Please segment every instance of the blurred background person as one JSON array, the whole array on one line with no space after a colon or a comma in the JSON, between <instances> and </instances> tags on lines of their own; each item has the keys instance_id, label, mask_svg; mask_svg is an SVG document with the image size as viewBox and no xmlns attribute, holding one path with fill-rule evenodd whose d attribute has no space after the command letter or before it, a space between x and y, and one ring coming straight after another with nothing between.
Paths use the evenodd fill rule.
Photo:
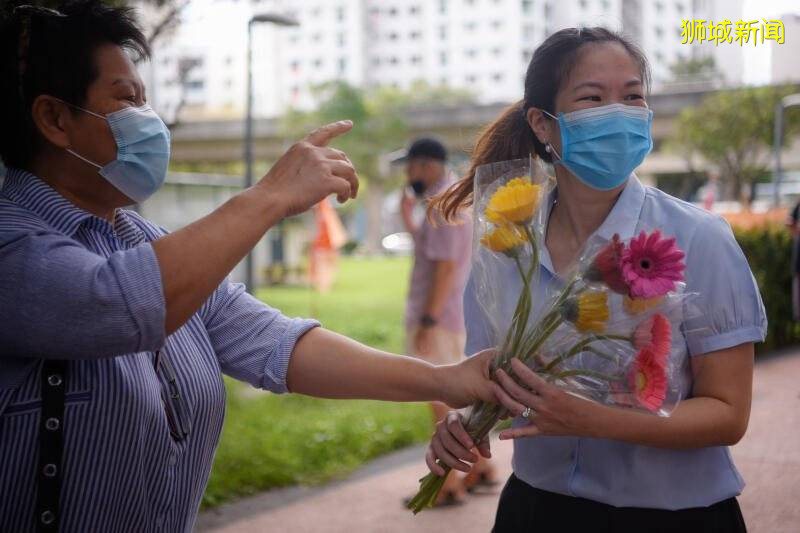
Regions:
<instances>
[{"instance_id":1,"label":"blurred background person","mask_svg":"<svg viewBox=\"0 0 800 533\"><path fill-rule=\"evenodd\" d=\"M409 148L406 157L407 188L402 192L401 213L405 228L412 235L414 244L414 260L406 308L406 332L407 352L435 364L449 364L457 362L463 358L466 338L463 311L463 294L470 267L472 231L471 216L466 213L452 223L446 223L440 218L414 217L414 209L420 202L426 207L429 200L453 184L454 179L447 165L447 150L441 142L433 138L422 137L414 141ZM450 505L462 503L465 491L496 484L490 465L483 461L466 478L460 479L454 475L449 476L441 492L437 505ZM439 422L449 410L446 405L436 402L431 404L434 420Z\"/></svg>"}]
</instances>

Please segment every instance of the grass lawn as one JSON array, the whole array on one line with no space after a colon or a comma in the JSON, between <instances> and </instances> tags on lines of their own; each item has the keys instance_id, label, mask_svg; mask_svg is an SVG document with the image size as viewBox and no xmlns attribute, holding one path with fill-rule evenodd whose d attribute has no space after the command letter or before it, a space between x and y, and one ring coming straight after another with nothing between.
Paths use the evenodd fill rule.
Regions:
<instances>
[{"instance_id":1,"label":"grass lawn","mask_svg":"<svg viewBox=\"0 0 800 533\"><path fill-rule=\"evenodd\" d=\"M425 404L393 404L380 402L323 400L293 395L275 395L257 391L228 379L228 409L222 437L203 504L208 508L227 500L280 486L318 483L349 472L362 463L381 454L428 438L431 430L430 414ZM328 328L382 349L401 353L404 341L403 313L410 263L407 258L385 259L342 259L336 284L329 293L321 295L304 288L274 287L262 290L258 297L290 316L314 316Z\"/></svg>"}]
</instances>

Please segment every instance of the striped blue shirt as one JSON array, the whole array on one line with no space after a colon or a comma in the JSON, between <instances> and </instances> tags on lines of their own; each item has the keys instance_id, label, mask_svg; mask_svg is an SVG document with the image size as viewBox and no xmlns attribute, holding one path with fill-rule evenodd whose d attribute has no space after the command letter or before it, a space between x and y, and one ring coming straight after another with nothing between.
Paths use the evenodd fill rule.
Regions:
<instances>
[{"instance_id":1,"label":"striped blue shirt","mask_svg":"<svg viewBox=\"0 0 800 533\"><path fill-rule=\"evenodd\" d=\"M224 418L225 398L222 373L275 392L285 392L288 360L298 338L318 323L310 320L290 319L247 294L242 285L226 282L219 286L198 312L173 334L164 336L165 306L160 270L151 243L166 233L131 211L118 210L112 224L74 206L40 179L26 172L9 169L0 196L0 464L0 531L26 532L34 529L42 359L68 359L61 500L61 531L190 531L209 475ZM192 429L186 440L172 439L161 395L162 382L154 364L157 349L171 361Z\"/></svg>"}]
</instances>

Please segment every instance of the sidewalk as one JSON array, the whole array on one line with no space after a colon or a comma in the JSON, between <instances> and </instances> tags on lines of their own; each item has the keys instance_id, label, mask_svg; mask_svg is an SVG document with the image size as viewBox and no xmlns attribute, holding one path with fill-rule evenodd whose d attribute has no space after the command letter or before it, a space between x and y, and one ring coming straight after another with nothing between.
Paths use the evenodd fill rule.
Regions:
<instances>
[{"instance_id":1,"label":"sidewalk","mask_svg":"<svg viewBox=\"0 0 800 533\"><path fill-rule=\"evenodd\" d=\"M424 447L414 447L375 461L347 479L319 488L294 488L269 492L200 515L196 530L222 533L269 532L315 533L320 532L380 532L384 533L456 531L460 533L488 532L491 528L498 495L471 496L466 505L442 510L428 510L415 517L401 506L402 497L413 493L417 487L417 479L426 472L422 457ZM770 357L756 365L752 414L748 434L733 450L734 460L748 484L740 499L750 533L788 533L800 530L800 506L796 503L800 494L800 351L789 355ZM503 480L510 474L511 443L497 441L492 449Z\"/></svg>"}]
</instances>

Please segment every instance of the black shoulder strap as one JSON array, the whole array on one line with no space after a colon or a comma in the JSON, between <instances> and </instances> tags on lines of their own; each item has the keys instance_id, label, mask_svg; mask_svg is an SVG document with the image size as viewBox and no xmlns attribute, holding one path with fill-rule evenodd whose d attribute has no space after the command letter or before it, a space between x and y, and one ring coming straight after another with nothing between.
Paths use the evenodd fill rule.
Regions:
<instances>
[{"instance_id":1,"label":"black shoulder strap","mask_svg":"<svg viewBox=\"0 0 800 533\"><path fill-rule=\"evenodd\" d=\"M41 382L42 405L39 434L39 457L37 475L37 489L36 520L38 533L58 531L60 515L59 503L62 479L63 425L67 371L67 362L62 360L45 360L42 367Z\"/></svg>"}]
</instances>

